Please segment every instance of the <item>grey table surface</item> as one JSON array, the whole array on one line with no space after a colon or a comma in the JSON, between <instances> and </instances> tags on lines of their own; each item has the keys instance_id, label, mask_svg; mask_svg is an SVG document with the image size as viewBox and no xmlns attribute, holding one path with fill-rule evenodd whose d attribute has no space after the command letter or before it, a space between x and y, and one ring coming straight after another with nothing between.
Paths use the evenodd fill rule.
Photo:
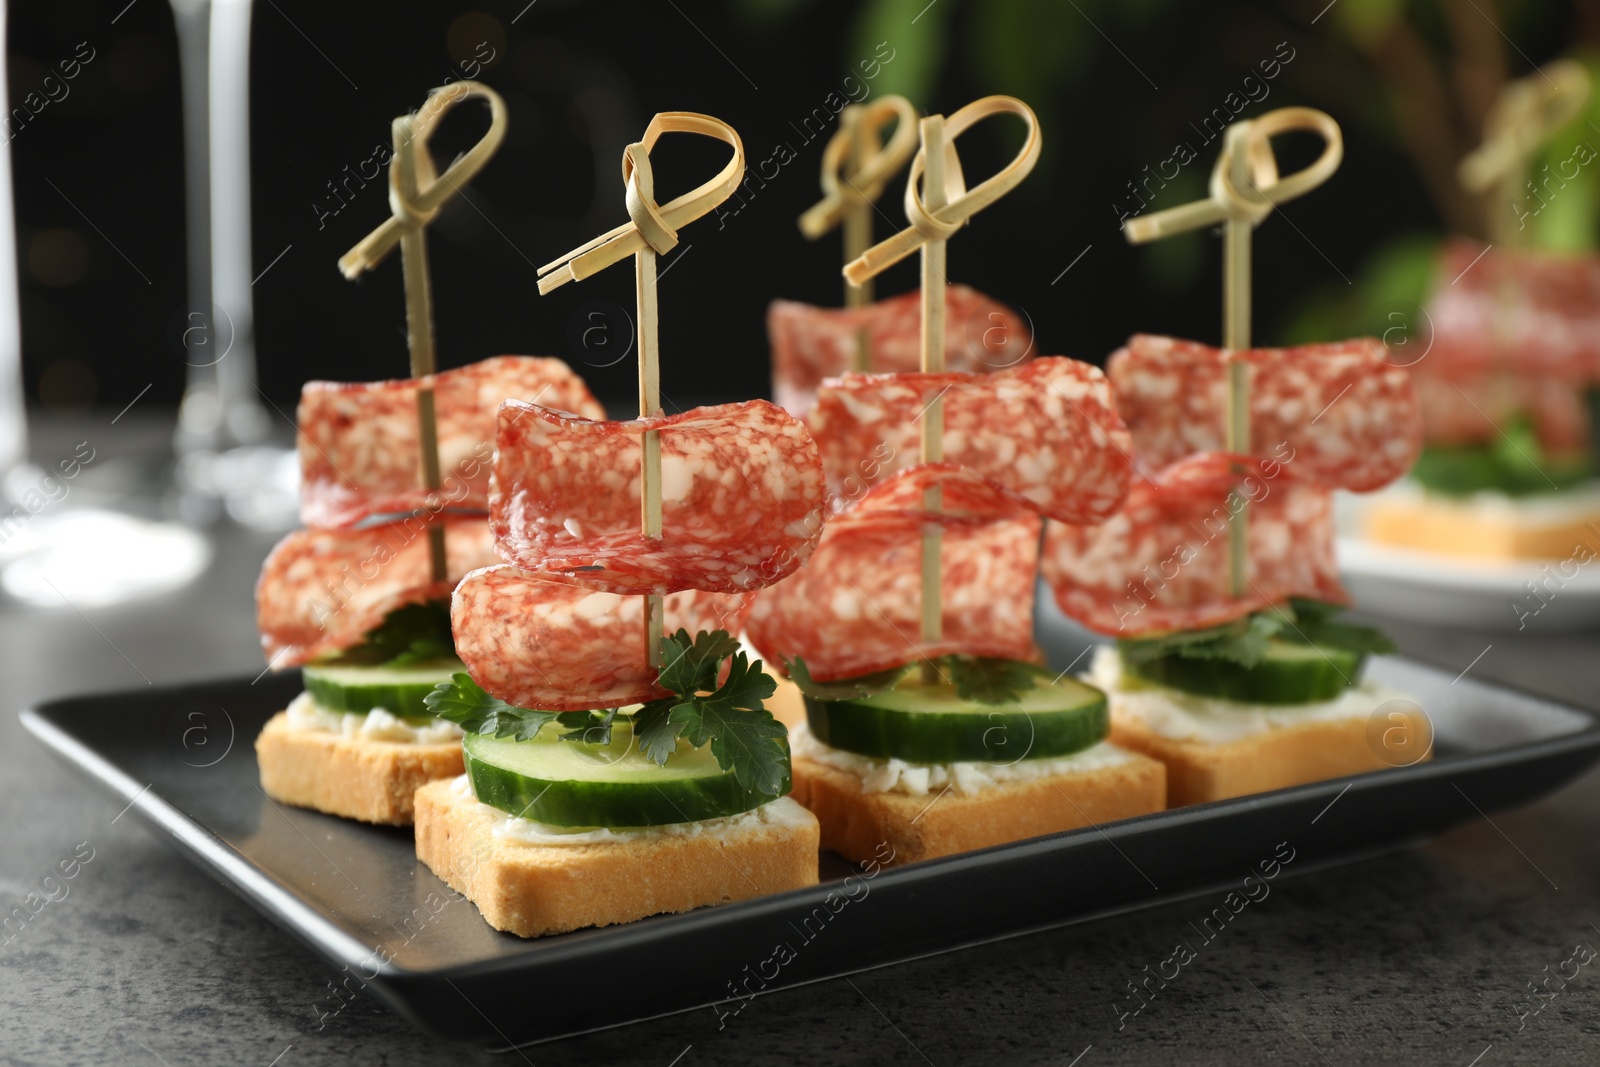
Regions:
<instances>
[{"instance_id":1,"label":"grey table surface","mask_svg":"<svg viewBox=\"0 0 1600 1067\"><path fill-rule=\"evenodd\" d=\"M760 997L723 1029L710 1009L501 1053L426 1037L366 996L336 997L333 970L118 810L122 807L49 757L19 726L15 710L53 695L257 672L261 665L253 619L252 581L272 538L218 526L215 561L194 587L136 605L86 612L0 604L0 912L9 913L64 859L93 854L57 897L0 950L0 1061L9 1064L300 1064L621 1063L656 1065L820 1063L1203 1064L1600 1064L1600 969L1584 968L1534 1015L1528 986L1554 974L1579 944L1600 946L1600 775L1591 775L1538 804L1466 824L1423 846L1312 875L1286 878L1138 1014L1119 1023L1116 1008L1145 964L1165 957L1203 903L1192 899ZM1405 651L1436 663L1598 709L1600 634L1541 632L1535 619L1524 633L1481 634L1389 624ZM671 959L650 974L619 975L614 990L529 990L529 1010L558 1010L563 997L635 995L673 979ZM91 425L111 456L130 463L163 444L162 422ZM43 455L86 432L78 425L37 428L34 449Z\"/></svg>"}]
</instances>

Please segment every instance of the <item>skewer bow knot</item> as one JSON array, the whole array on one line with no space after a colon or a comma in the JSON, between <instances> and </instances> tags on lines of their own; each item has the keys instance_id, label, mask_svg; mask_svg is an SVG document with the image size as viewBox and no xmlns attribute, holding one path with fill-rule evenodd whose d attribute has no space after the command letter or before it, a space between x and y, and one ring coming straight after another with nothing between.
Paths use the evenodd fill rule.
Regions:
<instances>
[{"instance_id":1,"label":"skewer bow knot","mask_svg":"<svg viewBox=\"0 0 1600 1067\"><path fill-rule=\"evenodd\" d=\"M504 102L494 90L479 82L461 81L433 91L417 113L396 118L392 125L394 156L389 169L389 200L392 216L343 256L338 265L346 279L352 280L377 266L406 234L420 232L436 218L444 203L469 183L496 152L506 134L507 114ZM484 136L439 175L427 143L445 115L458 104L474 98L484 99L490 106L491 124Z\"/></svg>"},{"instance_id":2,"label":"skewer bow knot","mask_svg":"<svg viewBox=\"0 0 1600 1067\"><path fill-rule=\"evenodd\" d=\"M1469 191L1483 193L1509 178L1513 189L1520 184L1527 158L1581 112L1590 95L1590 77L1582 64L1574 60L1557 60L1529 76L1506 85L1485 118L1483 144L1460 161L1457 177Z\"/></svg>"},{"instance_id":3,"label":"skewer bow knot","mask_svg":"<svg viewBox=\"0 0 1600 1067\"><path fill-rule=\"evenodd\" d=\"M905 194L905 210L911 226L873 247L844 268L845 277L855 285L872 278L929 242L948 240L973 216L1011 191L1032 171L1039 158L1041 142L1037 118L1027 103L1013 97L996 95L973 101L947 118L933 114L921 120L923 146L912 161ZM984 119L1001 114L1021 116L1027 127L1027 137L1016 157L1001 170L970 190L966 188L954 139ZM930 143L942 144L943 196L937 199L945 205L930 211L925 205L925 193L920 187L927 167L926 146Z\"/></svg>"},{"instance_id":4,"label":"skewer bow knot","mask_svg":"<svg viewBox=\"0 0 1600 1067\"><path fill-rule=\"evenodd\" d=\"M1223 147L1210 177L1209 198L1129 220L1123 225L1127 240L1136 244L1229 221L1259 225L1277 205L1298 197L1323 184L1338 168L1342 160L1342 135L1336 121L1322 111L1300 106L1274 110L1257 118L1231 124L1226 130ZM1322 153L1312 164L1285 177L1279 173L1270 141L1273 136L1294 131L1316 132L1325 141Z\"/></svg>"},{"instance_id":5,"label":"skewer bow knot","mask_svg":"<svg viewBox=\"0 0 1600 1067\"><path fill-rule=\"evenodd\" d=\"M800 217L799 226L805 238L816 239L839 225L853 208L877 202L891 178L908 160L917 147L918 133L917 116L911 103L904 96L890 95L869 105L851 104L840 112L840 128L825 146L821 167L823 198ZM892 121L896 128L887 145L881 145L879 134ZM846 166L855 166L853 173L845 174Z\"/></svg>"},{"instance_id":6,"label":"skewer bow knot","mask_svg":"<svg viewBox=\"0 0 1600 1067\"><path fill-rule=\"evenodd\" d=\"M627 188L626 203L630 220L539 268L539 291L543 295L568 282L584 279L647 248L660 254L677 245L677 229L700 218L725 201L737 187L744 174L744 152L738 133L727 123L707 115L684 112L657 113L640 142L629 145L624 151L622 171ZM663 206L656 204L649 153L663 133L672 132L697 134L725 142L733 148L733 156L716 176Z\"/></svg>"}]
</instances>

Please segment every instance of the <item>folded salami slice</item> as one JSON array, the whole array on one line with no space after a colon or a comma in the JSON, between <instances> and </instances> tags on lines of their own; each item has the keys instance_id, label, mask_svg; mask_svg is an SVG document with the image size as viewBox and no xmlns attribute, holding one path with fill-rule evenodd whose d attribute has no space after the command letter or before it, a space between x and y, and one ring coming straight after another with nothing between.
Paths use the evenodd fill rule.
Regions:
<instances>
[{"instance_id":1,"label":"folded salami slice","mask_svg":"<svg viewBox=\"0 0 1600 1067\"><path fill-rule=\"evenodd\" d=\"M1471 376L1416 375L1415 384L1427 443L1443 445L1481 444L1498 440L1501 429L1520 416L1528 419L1541 446L1551 454L1569 454L1590 448L1591 417L1585 392L1564 380L1506 371L1489 371Z\"/></svg>"},{"instance_id":2,"label":"folded salami slice","mask_svg":"<svg viewBox=\"0 0 1600 1067\"><path fill-rule=\"evenodd\" d=\"M1266 457L1283 444L1294 450L1296 473L1331 487L1362 491L1376 489L1405 474L1422 448L1418 406L1408 370L1393 364L1381 340L1366 338L1285 349L1254 349L1231 353L1189 341L1137 334L1107 362L1118 409L1132 434L1138 459L1151 473L1194 453L1219 451L1224 447L1228 364L1241 359L1249 365L1252 452Z\"/></svg>"},{"instance_id":3,"label":"folded salami slice","mask_svg":"<svg viewBox=\"0 0 1600 1067\"><path fill-rule=\"evenodd\" d=\"M931 403L942 396L944 412L944 460L974 471L1036 511L1060 521L1091 525L1113 514L1126 495L1132 471L1132 440L1118 415L1107 376L1094 366L1061 357L1044 357L1015 368L984 375L965 373L850 374L824 382L807 423L818 443L833 494L847 499L859 494L861 486L918 462L922 421Z\"/></svg>"},{"instance_id":4,"label":"folded salami slice","mask_svg":"<svg viewBox=\"0 0 1600 1067\"><path fill-rule=\"evenodd\" d=\"M1496 372L1555 379L1580 385L1600 379L1600 256L1497 250L1466 239L1448 242L1442 250L1425 322L1418 325L1427 351L1412 368L1419 377L1460 380Z\"/></svg>"},{"instance_id":5,"label":"folded salami slice","mask_svg":"<svg viewBox=\"0 0 1600 1067\"><path fill-rule=\"evenodd\" d=\"M657 682L657 668L646 666L644 598L597 591L499 564L469 573L456 588L452 603L452 624L457 650L473 679L488 692L518 707L559 711L587 710L628 705L669 695ZM739 631L750 594L722 594L693 590L674 593L664 598L664 632Z\"/></svg>"},{"instance_id":6,"label":"folded salami slice","mask_svg":"<svg viewBox=\"0 0 1600 1067\"><path fill-rule=\"evenodd\" d=\"M851 509L830 519L813 560L794 576L757 594L745 626L747 639L773 665L782 657L801 656L812 676L819 681L840 680L953 652L1030 661L1038 655L1033 641L1033 601L1041 519L971 471L947 464L909 468L872 489ZM920 637L921 532L931 525L942 529L942 639L929 643ZM941 486L944 513L932 515L922 509L924 491Z\"/></svg>"},{"instance_id":7,"label":"folded salami slice","mask_svg":"<svg viewBox=\"0 0 1600 1067\"><path fill-rule=\"evenodd\" d=\"M268 663L277 669L296 666L360 643L391 611L408 604L446 598L461 575L495 561L490 533L481 517L446 521L447 582L432 583L428 528L419 518L399 522L354 530L298 530L287 535L266 558L256 586L258 626Z\"/></svg>"},{"instance_id":8,"label":"folded salami slice","mask_svg":"<svg viewBox=\"0 0 1600 1067\"><path fill-rule=\"evenodd\" d=\"M885 373L915 371L920 368L920 292L914 291L858 308L823 308L791 301L775 301L769 307L767 323L774 369L774 397L779 404L796 416L803 416L813 406L820 382L854 369L858 334L865 330L871 354L871 371ZM1010 309L963 285L947 287L946 369L957 371L988 372L1018 365L1032 355L1033 341L1030 327Z\"/></svg>"},{"instance_id":9,"label":"folded salami slice","mask_svg":"<svg viewBox=\"0 0 1600 1067\"><path fill-rule=\"evenodd\" d=\"M823 475L816 445L801 423L768 401L757 401L694 409L678 415L629 421L597 421L510 401L500 411L490 522L501 556L522 569L610 593L659 594L691 588L726 593L758 588L788 576L809 557L821 532L825 502ZM658 430L661 450L663 537L649 540L640 533L640 455L645 431Z\"/></svg>"},{"instance_id":10,"label":"folded salami slice","mask_svg":"<svg viewBox=\"0 0 1600 1067\"><path fill-rule=\"evenodd\" d=\"M435 513L443 509L484 510L487 505L490 460L494 444L495 414L502 400L512 398L600 419L605 413L580 378L558 359L503 355L432 376L442 485L436 494L423 489L418 431L416 379L347 383L316 381L305 384L297 412L302 480L300 517L307 526L330 528L353 526L373 516L391 516L422 509Z\"/></svg>"},{"instance_id":11,"label":"folded salami slice","mask_svg":"<svg viewBox=\"0 0 1600 1067\"><path fill-rule=\"evenodd\" d=\"M1121 513L1098 527L1077 527L1051 523L1045 538L1043 572L1064 612L1090 629L1120 637L1218 625L1277 604L1294 595L1343 604L1349 599L1338 578L1331 491L1299 474L1299 458L1287 463L1207 453L1183 459L1150 480L1136 482ZM1235 600L1228 591L1230 490L1237 486L1249 506L1245 594Z\"/></svg>"}]
</instances>

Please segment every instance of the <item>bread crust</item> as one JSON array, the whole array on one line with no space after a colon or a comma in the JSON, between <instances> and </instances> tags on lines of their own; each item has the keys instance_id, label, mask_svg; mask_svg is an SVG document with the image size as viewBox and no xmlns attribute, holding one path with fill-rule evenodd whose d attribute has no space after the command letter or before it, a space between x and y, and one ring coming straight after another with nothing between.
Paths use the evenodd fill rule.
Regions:
<instances>
[{"instance_id":1,"label":"bread crust","mask_svg":"<svg viewBox=\"0 0 1600 1067\"><path fill-rule=\"evenodd\" d=\"M1150 756L1166 765L1168 805L1176 807L1251 794L1395 766L1395 755L1388 758L1370 740L1367 716L1308 722L1300 725L1276 728L1223 744L1168 738L1152 732L1142 720L1113 712L1112 741Z\"/></svg>"},{"instance_id":2,"label":"bread crust","mask_svg":"<svg viewBox=\"0 0 1600 1067\"><path fill-rule=\"evenodd\" d=\"M816 814L822 828L822 847L854 862L884 861L885 842L893 851L893 863L914 862L1163 810L1166 799L1166 770L1160 762L1135 754L1125 763L1094 770L1002 783L972 795L931 791L926 797L900 793L863 793L859 776L803 756L792 760L793 797Z\"/></svg>"},{"instance_id":3,"label":"bread crust","mask_svg":"<svg viewBox=\"0 0 1600 1067\"><path fill-rule=\"evenodd\" d=\"M1600 552L1600 510L1583 517L1541 522L1518 515L1500 519L1451 502L1422 499L1377 499L1371 502L1364 517L1368 536L1377 543L1475 558L1566 560L1586 545L1591 552Z\"/></svg>"},{"instance_id":4,"label":"bread crust","mask_svg":"<svg viewBox=\"0 0 1600 1067\"><path fill-rule=\"evenodd\" d=\"M416 838L418 858L455 890L474 902L490 926L525 938L632 921L654 914L684 912L703 906L731 902L818 884L819 831L816 820L795 806L796 823L768 823L719 835L667 836L574 845L543 846L496 839L491 830L504 815L485 806L448 780L426 784L416 795Z\"/></svg>"},{"instance_id":5,"label":"bread crust","mask_svg":"<svg viewBox=\"0 0 1600 1067\"><path fill-rule=\"evenodd\" d=\"M454 777L464 772L460 740L434 744L423 744L353 738L334 733L291 729L286 712L280 712L267 723L255 744L263 792L276 801L353 819L387 825L410 825L413 820L413 797L418 787L437 779Z\"/></svg>"}]
</instances>

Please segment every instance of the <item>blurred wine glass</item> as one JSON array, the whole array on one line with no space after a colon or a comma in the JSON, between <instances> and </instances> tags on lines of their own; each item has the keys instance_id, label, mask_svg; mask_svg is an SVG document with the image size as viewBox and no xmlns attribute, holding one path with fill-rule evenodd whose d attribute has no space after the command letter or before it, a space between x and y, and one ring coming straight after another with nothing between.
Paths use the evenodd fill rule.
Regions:
<instances>
[{"instance_id":1,"label":"blurred wine glass","mask_svg":"<svg viewBox=\"0 0 1600 1067\"><path fill-rule=\"evenodd\" d=\"M208 541L193 529L93 506L62 506L70 491L68 484L85 462L80 455L60 462L58 467L42 468L29 461L27 423L24 404L11 149L11 137L0 140L0 587L16 601L77 609L100 607L173 590L195 580L205 569L212 555ZM0 114L9 114L4 23L0 18Z\"/></svg>"},{"instance_id":2,"label":"blurred wine glass","mask_svg":"<svg viewBox=\"0 0 1600 1067\"><path fill-rule=\"evenodd\" d=\"M293 451L270 441L271 419L258 397L253 321L249 130L249 67L251 0L171 0L179 44L184 120L188 298L181 340L187 378L174 441L181 514L193 520L209 521L223 512L239 523L265 530L288 529L297 519L297 468Z\"/></svg>"}]
</instances>

